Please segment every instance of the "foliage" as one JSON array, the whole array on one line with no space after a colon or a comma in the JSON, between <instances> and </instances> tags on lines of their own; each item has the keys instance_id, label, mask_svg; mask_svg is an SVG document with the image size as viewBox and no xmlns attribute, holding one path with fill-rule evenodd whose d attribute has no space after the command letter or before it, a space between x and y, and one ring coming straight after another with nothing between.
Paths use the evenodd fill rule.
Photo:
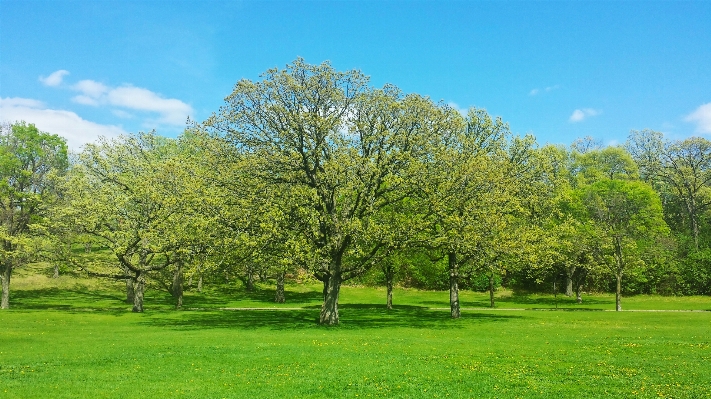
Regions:
<instances>
[{"instance_id":1,"label":"foliage","mask_svg":"<svg viewBox=\"0 0 711 399\"><path fill-rule=\"evenodd\" d=\"M149 133L142 133L110 140L103 139L97 144L88 144L72 169L67 185L69 203L64 210L63 220L68 225L75 226L79 233L90 235L102 245L108 247L116 257L116 261L108 262L95 258L81 258L73 260L74 264L93 275L126 280L129 299L133 301L133 311L143 312L143 298L147 274L186 260L190 252L192 243L199 238L190 218L186 218L186 199L190 198L190 188L183 185L187 180L182 174L186 170L180 167L177 142Z\"/></svg>"},{"instance_id":2,"label":"foliage","mask_svg":"<svg viewBox=\"0 0 711 399\"><path fill-rule=\"evenodd\" d=\"M5 309L9 308L9 295L10 281L13 269L26 263L32 258L35 251L37 234L32 228L44 223L49 208L59 195L56 184L56 177L64 173L67 167L67 152L66 141L59 136L40 131L32 124L20 122L0 127L0 280L2 280L2 296L0 308Z\"/></svg>"}]
</instances>

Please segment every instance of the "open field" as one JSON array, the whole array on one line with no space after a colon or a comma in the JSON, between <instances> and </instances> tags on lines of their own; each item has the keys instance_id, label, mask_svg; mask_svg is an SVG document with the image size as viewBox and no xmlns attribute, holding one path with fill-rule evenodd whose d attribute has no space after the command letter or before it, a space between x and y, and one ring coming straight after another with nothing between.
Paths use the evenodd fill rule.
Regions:
<instances>
[{"instance_id":1,"label":"open field","mask_svg":"<svg viewBox=\"0 0 711 399\"><path fill-rule=\"evenodd\" d=\"M75 281L66 277L55 280L29 276L18 278L11 297L13 309L0 312L0 398L152 397L199 398L250 397L451 397L455 398L638 397L711 398L711 312L510 311L505 308L554 309L554 296L501 294L496 310L474 309L488 304L487 294L463 292L463 318L451 321L447 309L447 292L396 290L394 311L385 310L383 289L344 287L341 299L341 326L334 328L317 327L320 293L316 284L288 286L286 305L273 305L271 289L247 293L237 289L207 290L204 294L188 293L184 306L194 310L172 311L170 297L156 291L148 291L145 314L130 314L130 306L121 302L121 291L106 285ZM625 309L670 309L711 310L711 297L675 298L642 296L624 298ZM613 309L614 297L596 294L577 306L571 299L558 297L558 307L573 309ZM218 310L227 307L273 307L301 307L297 310Z\"/></svg>"}]
</instances>

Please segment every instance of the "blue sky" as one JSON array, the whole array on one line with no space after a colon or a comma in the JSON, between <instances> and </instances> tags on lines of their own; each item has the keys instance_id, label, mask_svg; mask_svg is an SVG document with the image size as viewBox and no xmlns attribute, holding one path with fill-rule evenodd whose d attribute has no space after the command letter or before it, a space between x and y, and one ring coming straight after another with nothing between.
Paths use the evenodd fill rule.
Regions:
<instances>
[{"instance_id":1,"label":"blue sky","mask_svg":"<svg viewBox=\"0 0 711 399\"><path fill-rule=\"evenodd\" d=\"M0 120L24 119L49 132L66 136L74 149L98 136L153 129L169 137L181 133L187 115L200 122L218 109L239 78L256 79L268 68L283 67L300 55L310 64L329 60L337 70L361 69L376 87L391 82L406 92L415 92L464 109L475 105L503 118L517 134L533 133L541 143L570 143L576 138L590 135L608 144L624 142L629 130L649 128L663 132L672 139L711 134L711 1L659 2L637 1L558 2L394 1L70 1L0 0Z\"/></svg>"}]
</instances>

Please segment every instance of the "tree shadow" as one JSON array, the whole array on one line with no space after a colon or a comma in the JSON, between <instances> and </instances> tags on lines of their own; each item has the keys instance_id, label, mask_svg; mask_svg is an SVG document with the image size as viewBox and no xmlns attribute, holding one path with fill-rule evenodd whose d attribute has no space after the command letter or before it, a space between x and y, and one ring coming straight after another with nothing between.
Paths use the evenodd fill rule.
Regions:
<instances>
[{"instance_id":1,"label":"tree shadow","mask_svg":"<svg viewBox=\"0 0 711 399\"><path fill-rule=\"evenodd\" d=\"M247 290L241 287L217 287L201 292L186 292L184 303L186 307L225 307L230 303L243 301L263 303L266 306L272 306L276 304L274 300L275 294L275 289L263 288L257 287L252 290ZM284 306L291 304L294 306L301 306L305 304L319 303L322 299L322 294L316 291L304 292L291 291L287 288L285 292L286 302Z\"/></svg>"},{"instance_id":2,"label":"tree shadow","mask_svg":"<svg viewBox=\"0 0 711 399\"><path fill-rule=\"evenodd\" d=\"M571 298L563 296L558 298L550 297L544 297L533 294L514 294L510 296L495 298L495 309L504 305L508 307L518 308L523 307L534 309L539 309L535 305L540 306L540 309L551 308L565 309L576 310L592 310L587 306L599 306L605 308L610 306L614 306L614 300L583 297L583 302L578 304L575 298ZM490 308L490 300L487 298L479 300L463 300L459 303L463 308L470 307ZM436 307L448 307L450 303L441 301L421 301L420 304Z\"/></svg>"},{"instance_id":3,"label":"tree shadow","mask_svg":"<svg viewBox=\"0 0 711 399\"><path fill-rule=\"evenodd\" d=\"M323 327L318 324L319 305L297 310L280 310L276 309L262 310L186 311L175 314L158 313L150 314L142 323L147 325L184 330L195 330L225 328L232 329L257 329L264 328L274 330L294 330L324 328L351 329L375 329L387 327L404 327L420 329L433 329L442 330L462 328L472 323L503 322L523 317L518 315L507 315L465 312L459 320L451 319L449 312L438 311L416 306L399 306L389 311L384 305L344 304L339 306L340 325L336 327Z\"/></svg>"},{"instance_id":4,"label":"tree shadow","mask_svg":"<svg viewBox=\"0 0 711 399\"><path fill-rule=\"evenodd\" d=\"M514 303L530 305L544 305L552 307L564 307L574 309L584 309L585 306L614 306L614 300L583 297L583 302L579 305L574 297L559 296L557 299L554 297L544 297L528 294L515 294L506 298L497 299L496 302L507 303Z\"/></svg>"},{"instance_id":5,"label":"tree shadow","mask_svg":"<svg viewBox=\"0 0 711 399\"><path fill-rule=\"evenodd\" d=\"M96 307L96 302L114 302L118 305L126 306L125 299L115 293L111 292L78 288L71 289L53 287L47 288L28 290L16 290L11 292L10 302L11 308L21 310L69 310L77 308L87 309Z\"/></svg>"}]
</instances>

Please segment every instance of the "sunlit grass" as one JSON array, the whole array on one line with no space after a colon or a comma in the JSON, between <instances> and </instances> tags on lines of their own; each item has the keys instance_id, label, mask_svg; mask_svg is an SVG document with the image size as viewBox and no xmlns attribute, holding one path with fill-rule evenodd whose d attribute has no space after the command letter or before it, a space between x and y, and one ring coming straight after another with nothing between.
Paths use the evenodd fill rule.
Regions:
<instances>
[{"instance_id":1,"label":"sunlit grass","mask_svg":"<svg viewBox=\"0 0 711 399\"><path fill-rule=\"evenodd\" d=\"M517 295L509 291L497 292L497 309L488 310L488 294L462 291L463 318L458 320L449 319L447 292L396 289L394 311L385 309L385 289L344 286L340 304L342 326L331 328L317 326L321 295L319 283L294 284L287 287L287 304L273 304L273 287L265 284L253 293L229 286L207 287L203 293L187 292L184 311L173 311L171 296L156 290L148 291L145 314L133 314L123 300L122 285L92 280L37 277L19 274L12 292L12 310L0 312L0 398L97 398L150 397L193 398L314 397L318 398L373 397L536 398L540 397L691 398L711 397L708 383L711 379L711 312L686 312L513 311L509 309L574 309L613 309L613 295L586 295L582 306L572 298L539 294ZM708 297L682 297L636 296L623 299L626 309L711 309ZM219 308L277 307L273 310L219 310Z\"/></svg>"}]
</instances>

